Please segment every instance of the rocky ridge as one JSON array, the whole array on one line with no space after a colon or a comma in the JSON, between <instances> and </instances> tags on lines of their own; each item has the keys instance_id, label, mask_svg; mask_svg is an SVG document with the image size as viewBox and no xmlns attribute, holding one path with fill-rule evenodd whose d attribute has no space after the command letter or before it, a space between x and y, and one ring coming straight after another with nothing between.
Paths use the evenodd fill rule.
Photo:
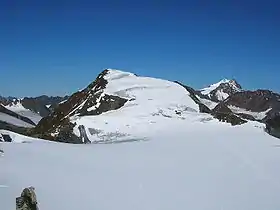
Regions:
<instances>
[{"instance_id":1,"label":"rocky ridge","mask_svg":"<svg viewBox=\"0 0 280 210\"><path fill-rule=\"evenodd\" d=\"M222 101L226 99L230 96L238 92L242 92L242 88L240 84L235 80L232 80L224 79L216 83L211 85L207 87L200 90L199 91L201 94L205 96L209 99L216 102Z\"/></svg>"},{"instance_id":2,"label":"rocky ridge","mask_svg":"<svg viewBox=\"0 0 280 210\"><path fill-rule=\"evenodd\" d=\"M70 117L75 115L79 116L92 115L98 115L104 112L117 109L121 107L126 103L127 99L121 98L120 97L106 94L103 91L107 84L106 78L105 80L104 77L108 72L108 70L104 70L103 72L99 74L96 80L90 84L86 88L71 95L68 100L63 103L59 104L50 115L42 119L36 127L33 134L52 140L73 143L82 143L82 140L76 136L73 132L73 127L76 125L70 122Z\"/></svg>"}]
</instances>

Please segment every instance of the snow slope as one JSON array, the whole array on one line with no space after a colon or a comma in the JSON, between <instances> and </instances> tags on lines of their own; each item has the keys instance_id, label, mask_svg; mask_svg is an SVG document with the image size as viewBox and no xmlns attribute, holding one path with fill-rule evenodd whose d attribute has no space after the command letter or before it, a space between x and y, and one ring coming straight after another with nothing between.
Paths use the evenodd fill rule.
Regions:
<instances>
[{"instance_id":1,"label":"snow slope","mask_svg":"<svg viewBox=\"0 0 280 210\"><path fill-rule=\"evenodd\" d=\"M111 140L116 137L123 139L131 138L132 134L134 135L138 133L143 133L143 129L148 130L154 127L150 124L159 124L163 118L167 118L171 119L175 118L184 119L199 112L199 107L191 98L186 90L180 85L176 83L160 79L145 77L140 77L131 73L110 69L104 78L108 81L106 87L94 107L89 107L87 111L91 111L100 105L100 101L105 94L110 95L118 96L122 98L128 99L124 106L119 109L103 113L97 116L85 116L81 117L77 115L70 117L70 120L74 123L78 123L74 129L75 134L79 136L78 125L84 125L88 136L91 141L96 141L110 138Z\"/></svg>"},{"instance_id":2,"label":"snow slope","mask_svg":"<svg viewBox=\"0 0 280 210\"><path fill-rule=\"evenodd\" d=\"M213 109L218 105L218 103L210 100L208 99L201 98L198 96L196 96L200 101L202 103L208 107L208 108L212 110Z\"/></svg>"},{"instance_id":3,"label":"snow slope","mask_svg":"<svg viewBox=\"0 0 280 210\"><path fill-rule=\"evenodd\" d=\"M17 118L12 116L5 113L0 112L0 121L3 121L10 124L21 127L34 127L34 126Z\"/></svg>"},{"instance_id":4,"label":"snow slope","mask_svg":"<svg viewBox=\"0 0 280 210\"><path fill-rule=\"evenodd\" d=\"M279 141L263 132L260 124L249 123L241 126L232 127L227 124L219 123L215 120L204 122L197 120L200 116L193 116L192 120L183 120L177 119L167 120L161 132L152 132L148 130L142 134L148 137L148 141L117 144L98 144L80 145L62 144L37 140L30 143L6 143L2 145L6 155L0 158L1 171L0 176L0 197L1 209L15 209L15 197L19 196L23 188L31 185L35 187L40 209L46 209L59 210L63 209L72 210L83 209L114 210L118 209L127 210L168 210L172 209L181 210L215 210L219 209L234 210L276 210L280 209L279 195L280 191ZM26 138L21 136L17 141Z\"/></svg>"},{"instance_id":5,"label":"snow slope","mask_svg":"<svg viewBox=\"0 0 280 210\"><path fill-rule=\"evenodd\" d=\"M260 120L264 119L267 115L267 113L272 109L270 108L265 111L261 112L253 112L239 107L233 106L232 107L231 105L227 107L230 108L232 112L237 113L242 113L247 114L253 116L256 120Z\"/></svg>"},{"instance_id":6,"label":"snow slope","mask_svg":"<svg viewBox=\"0 0 280 210\"><path fill-rule=\"evenodd\" d=\"M39 114L34 112L30 110L25 108L20 102L16 102L18 103L13 103L9 105L8 105L4 107L20 115L28 118L34 122L35 124L39 124L38 123L42 118Z\"/></svg>"}]
</instances>

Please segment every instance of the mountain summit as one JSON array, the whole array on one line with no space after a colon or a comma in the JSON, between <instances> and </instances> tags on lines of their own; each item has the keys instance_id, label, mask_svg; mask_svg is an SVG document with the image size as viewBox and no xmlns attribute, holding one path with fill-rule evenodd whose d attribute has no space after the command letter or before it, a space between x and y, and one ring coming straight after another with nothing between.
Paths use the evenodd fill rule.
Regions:
<instances>
[{"instance_id":1,"label":"mountain summit","mask_svg":"<svg viewBox=\"0 0 280 210\"><path fill-rule=\"evenodd\" d=\"M212 100L217 102L222 101L226 99L231 95L237 92L241 92L242 91L242 87L241 86L237 81L233 79L232 80L226 79L224 79L220 81L207 87L200 90L201 94L208 97Z\"/></svg>"},{"instance_id":2,"label":"mountain summit","mask_svg":"<svg viewBox=\"0 0 280 210\"><path fill-rule=\"evenodd\" d=\"M50 115L42 119L36 128L36 132L43 135L49 134L45 138L61 141L67 140L73 143L79 143L82 133L87 135L90 141L94 141L102 139L110 140L116 136L127 137L133 131L137 133L151 128L155 123L157 125L165 119L178 118L186 118L189 113L197 113L200 111L199 106L191 97L189 92L182 86L174 82L154 78L137 76L131 73L118 70L106 69L98 75L94 81L81 91L75 93L66 101L58 105L54 112ZM122 130L122 133L117 133L116 128ZM115 132L114 136L111 132Z\"/></svg>"}]
</instances>

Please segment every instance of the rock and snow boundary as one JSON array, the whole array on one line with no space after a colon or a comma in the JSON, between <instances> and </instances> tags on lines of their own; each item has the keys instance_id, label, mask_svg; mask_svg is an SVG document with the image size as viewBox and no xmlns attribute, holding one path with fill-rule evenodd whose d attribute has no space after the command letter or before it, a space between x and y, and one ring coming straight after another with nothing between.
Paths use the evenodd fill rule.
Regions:
<instances>
[{"instance_id":1,"label":"rock and snow boundary","mask_svg":"<svg viewBox=\"0 0 280 210\"><path fill-rule=\"evenodd\" d=\"M179 119L185 119L199 112L199 107L190 96L190 94L185 88L178 84L170 81L147 77L139 77L134 74L118 70L106 69L99 75L94 82L84 89L74 94L65 102L59 105L51 115L42 120L36 128L39 133L48 133L55 140L63 138L73 139L73 143L78 142L81 135L80 126L84 127L86 135L91 142L98 142L106 139L110 141L127 140L133 138L143 138L143 131L159 127L162 120ZM138 130L139 135L135 136Z\"/></svg>"}]
</instances>

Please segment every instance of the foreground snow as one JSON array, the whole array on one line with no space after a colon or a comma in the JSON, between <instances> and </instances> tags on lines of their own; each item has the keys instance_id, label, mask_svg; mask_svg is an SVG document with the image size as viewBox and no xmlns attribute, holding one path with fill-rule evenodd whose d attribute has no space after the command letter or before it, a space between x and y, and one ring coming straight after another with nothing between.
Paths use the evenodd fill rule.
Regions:
<instances>
[{"instance_id":1,"label":"foreground snow","mask_svg":"<svg viewBox=\"0 0 280 210\"><path fill-rule=\"evenodd\" d=\"M0 176L0 196L1 210L15 209L15 197L19 195L23 188L31 185L36 188L40 209L49 210L59 210L63 209L74 210L80 209L117 210L129 210L133 209L146 210L168 210L172 209L211 210L223 209L230 210L275 210L280 209L279 195L280 191L280 160L279 141L263 132L260 124L249 123L241 126L232 127L226 124L218 123L213 120L206 123L195 121L188 123L184 120L167 120L162 128L156 132L146 131L145 135L148 141L141 141L132 143L77 145L63 144L41 141L28 138L26 143L11 143L2 145L6 155L0 158L1 171ZM19 136L17 142L26 140L23 136Z\"/></svg>"}]
</instances>

